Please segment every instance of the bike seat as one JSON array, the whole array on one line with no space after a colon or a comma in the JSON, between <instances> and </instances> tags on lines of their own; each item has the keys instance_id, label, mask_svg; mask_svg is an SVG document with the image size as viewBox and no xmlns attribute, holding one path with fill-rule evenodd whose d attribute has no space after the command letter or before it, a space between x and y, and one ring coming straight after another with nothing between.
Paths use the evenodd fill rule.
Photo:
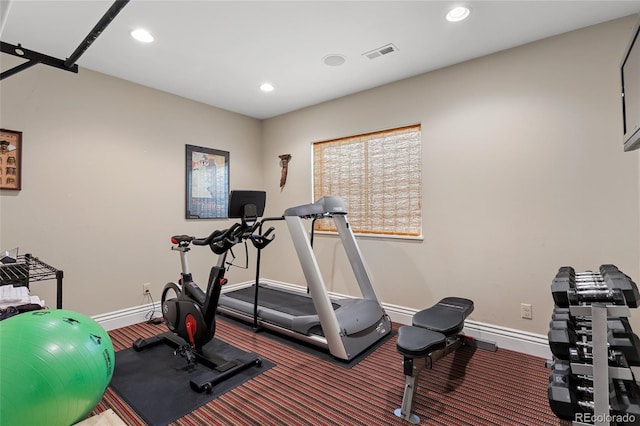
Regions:
<instances>
[{"instance_id":1,"label":"bike seat","mask_svg":"<svg viewBox=\"0 0 640 426\"><path fill-rule=\"evenodd\" d=\"M182 234L184 235L175 235L171 237L171 242L174 244L178 244L186 242L188 243L192 241L194 237L186 235Z\"/></svg>"}]
</instances>

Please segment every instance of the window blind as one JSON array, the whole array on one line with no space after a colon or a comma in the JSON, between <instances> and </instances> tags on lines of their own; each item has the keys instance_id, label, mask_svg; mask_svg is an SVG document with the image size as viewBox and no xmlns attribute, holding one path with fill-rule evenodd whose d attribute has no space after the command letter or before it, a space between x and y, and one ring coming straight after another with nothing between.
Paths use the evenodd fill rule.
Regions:
<instances>
[{"instance_id":1,"label":"window blind","mask_svg":"<svg viewBox=\"0 0 640 426\"><path fill-rule=\"evenodd\" d=\"M356 233L407 236L420 236L422 224L421 205L421 125L414 125L405 127L375 132L315 143L313 145L313 184L314 200L326 195L334 195L342 197L347 203L349 219L352 229ZM327 220L316 221L316 229L322 231L335 231L332 221Z\"/></svg>"}]
</instances>

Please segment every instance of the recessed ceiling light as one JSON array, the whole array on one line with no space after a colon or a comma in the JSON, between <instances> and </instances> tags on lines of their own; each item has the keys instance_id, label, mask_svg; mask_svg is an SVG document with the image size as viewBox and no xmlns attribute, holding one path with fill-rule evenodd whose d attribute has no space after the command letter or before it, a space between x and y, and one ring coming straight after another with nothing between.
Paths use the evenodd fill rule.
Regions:
<instances>
[{"instance_id":1,"label":"recessed ceiling light","mask_svg":"<svg viewBox=\"0 0 640 426\"><path fill-rule=\"evenodd\" d=\"M328 55L323 58L323 62L328 66L340 66L344 64L346 60L344 56L337 54L332 54Z\"/></svg>"},{"instance_id":2,"label":"recessed ceiling light","mask_svg":"<svg viewBox=\"0 0 640 426\"><path fill-rule=\"evenodd\" d=\"M268 83L262 83L264 84L260 85L260 90L261 90L265 92L270 92L274 90L274 86L272 84Z\"/></svg>"},{"instance_id":3,"label":"recessed ceiling light","mask_svg":"<svg viewBox=\"0 0 640 426\"><path fill-rule=\"evenodd\" d=\"M130 35L135 39L141 42L146 43L150 43L154 41L154 37L146 30L141 28L134 30L130 32Z\"/></svg>"},{"instance_id":4,"label":"recessed ceiling light","mask_svg":"<svg viewBox=\"0 0 640 426\"><path fill-rule=\"evenodd\" d=\"M452 9L446 14L446 19L450 22L456 22L461 21L465 19L469 16L470 12L470 9L466 7L459 6Z\"/></svg>"}]
</instances>

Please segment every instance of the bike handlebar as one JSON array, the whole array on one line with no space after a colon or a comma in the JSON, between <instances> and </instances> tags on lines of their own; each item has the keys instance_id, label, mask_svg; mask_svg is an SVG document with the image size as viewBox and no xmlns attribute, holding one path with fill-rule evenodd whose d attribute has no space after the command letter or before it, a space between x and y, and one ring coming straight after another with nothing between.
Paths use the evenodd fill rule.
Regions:
<instances>
[{"instance_id":1,"label":"bike handlebar","mask_svg":"<svg viewBox=\"0 0 640 426\"><path fill-rule=\"evenodd\" d=\"M263 235L251 234L250 238L255 248L260 250L266 247L275 237L267 238L275 228L271 226Z\"/></svg>"},{"instance_id":2,"label":"bike handlebar","mask_svg":"<svg viewBox=\"0 0 640 426\"><path fill-rule=\"evenodd\" d=\"M205 238L194 238L190 241L195 245L204 246L218 243L228 238L228 236L234 232L240 225L237 223L225 230L214 230L210 235Z\"/></svg>"},{"instance_id":3,"label":"bike handlebar","mask_svg":"<svg viewBox=\"0 0 640 426\"><path fill-rule=\"evenodd\" d=\"M239 223L235 223L229 228L227 230L221 231L219 235L211 239L209 246L212 251L216 254L222 254L241 241L241 226Z\"/></svg>"},{"instance_id":4,"label":"bike handlebar","mask_svg":"<svg viewBox=\"0 0 640 426\"><path fill-rule=\"evenodd\" d=\"M191 241L194 245L205 246L203 245L208 245L211 240L221 233L222 232L218 230L214 230L208 237L202 238L197 238L193 237Z\"/></svg>"},{"instance_id":5,"label":"bike handlebar","mask_svg":"<svg viewBox=\"0 0 640 426\"><path fill-rule=\"evenodd\" d=\"M199 246L204 246L209 245L210 249L216 254L222 254L243 240L250 239L256 248L261 249L265 247L272 241L274 237L266 238L275 229L272 227L263 235L254 234L255 230L260 226L260 222L255 222L253 225L249 226L238 223L233 224L230 228L223 230L215 230L208 236L204 238L199 238L183 235L171 237L174 244L188 245L190 243Z\"/></svg>"}]
</instances>

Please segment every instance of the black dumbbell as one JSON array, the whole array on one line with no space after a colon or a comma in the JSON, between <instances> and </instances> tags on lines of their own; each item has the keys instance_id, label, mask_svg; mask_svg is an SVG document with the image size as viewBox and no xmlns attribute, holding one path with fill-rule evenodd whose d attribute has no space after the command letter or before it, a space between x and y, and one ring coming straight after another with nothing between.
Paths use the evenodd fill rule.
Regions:
<instances>
[{"instance_id":1,"label":"black dumbbell","mask_svg":"<svg viewBox=\"0 0 640 426\"><path fill-rule=\"evenodd\" d=\"M582 413L583 409L579 403L579 396L576 388L575 377L571 375L570 368L568 363L563 363L556 359L553 370L549 377L548 394L548 400L551 409L558 418L565 420L574 420L577 413Z\"/></svg>"},{"instance_id":2,"label":"black dumbbell","mask_svg":"<svg viewBox=\"0 0 640 426\"><path fill-rule=\"evenodd\" d=\"M551 287L552 295L556 306L561 307L567 307L572 304L569 299L571 294L574 294L576 290L609 290L601 277L591 279L586 282L581 281L578 287L576 283L576 274L572 267L561 267L552 282ZM596 277L590 274L589 277Z\"/></svg>"},{"instance_id":3,"label":"black dumbbell","mask_svg":"<svg viewBox=\"0 0 640 426\"><path fill-rule=\"evenodd\" d=\"M592 322L590 320L582 318L578 319L561 313L556 315L554 314L549 324L549 329L555 329L572 328L577 335L591 336L592 332L591 331ZM613 318L607 320L607 329L615 337L627 337L632 334L632 330L627 318Z\"/></svg>"},{"instance_id":4,"label":"black dumbbell","mask_svg":"<svg viewBox=\"0 0 640 426\"><path fill-rule=\"evenodd\" d=\"M604 280L600 272L585 271L577 274L571 267L561 267L556 275L554 279L569 281L573 287L580 286L580 287L593 288L601 287L605 286Z\"/></svg>"},{"instance_id":5,"label":"black dumbbell","mask_svg":"<svg viewBox=\"0 0 640 426\"><path fill-rule=\"evenodd\" d=\"M552 370L549 376L548 396L550 407L556 416L562 419L575 421L585 415L593 415L594 404L593 399L594 392L593 381L591 377L575 375L571 374L570 362L554 359L551 366ZM637 425L640 420L640 387L634 381L609 380L609 404L610 414L616 416L616 425Z\"/></svg>"},{"instance_id":6,"label":"black dumbbell","mask_svg":"<svg viewBox=\"0 0 640 426\"><path fill-rule=\"evenodd\" d=\"M568 317L571 317L570 308L566 307L562 308L557 306L554 306L552 313L552 319L564 319L561 317L566 316L566 319L571 319Z\"/></svg>"},{"instance_id":7,"label":"black dumbbell","mask_svg":"<svg viewBox=\"0 0 640 426\"><path fill-rule=\"evenodd\" d=\"M608 284L596 287L586 288L585 287L577 288L574 281L565 279L553 279L551 286L551 290L555 305L559 307L567 307L584 303L604 302L617 305L627 305L633 308L637 307L640 296L636 284L623 275L619 274L616 276L609 276L608 280L603 281ZM610 288L610 286L618 286L615 288Z\"/></svg>"},{"instance_id":8,"label":"black dumbbell","mask_svg":"<svg viewBox=\"0 0 640 426\"><path fill-rule=\"evenodd\" d=\"M637 425L640 423L640 399L638 396L638 385L634 382L615 379L609 381L608 391L609 397L608 417L613 421L610 423L618 426ZM580 421L579 425L593 422L595 403L585 395L593 395L595 389L591 386L576 386L570 388L571 391L570 396L578 407L585 414L578 414L572 418L565 418L568 420ZM570 405L560 406L562 414L568 413L571 406ZM557 392L562 396L562 392ZM558 401L555 405L559 405Z\"/></svg>"},{"instance_id":9,"label":"black dumbbell","mask_svg":"<svg viewBox=\"0 0 640 426\"><path fill-rule=\"evenodd\" d=\"M619 337L614 335L609 337L610 353L610 358L612 363L623 367L636 366L640 366L640 340L635 333L631 333L626 336L620 335Z\"/></svg>"},{"instance_id":10,"label":"black dumbbell","mask_svg":"<svg viewBox=\"0 0 640 426\"><path fill-rule=\"evenodd\" d=\"M592 357L591 352L592 343L581 336L589 337L589 332L582 330L578 331L571 327L569 322L556 321L552 322L554 328L550 328L548 332L549 347L553 355L559 359L564 360L570 360L574 362L592 362ZM640 365L640 340L636 334L628 332L623 323L618 323L614 320L612 323L615 328L616 332L609 330L608 335L608 354L611 363L621 367L636 366Z\"/></svg>"},{"instance_id":11,"label":"black dumbbell","mask_svg":"<svg viewBox=\"0 0 640 426\"><path fill-rule=\"evenodd\" d=\"M567 307L570 305L568 295L570 291L574 290L574 287L572 281L568 279L567 280L563 279L554 278L551 285L551 290L554 302L557 307Z\"/></svg>"},{"instance_id":12,"label":"black dumbbell","mask_svg":"<svg viewBox=\"0 0 640 426\"><path fill-rule=\"evenodd\" d=\"M632 381L614 380L614 386L615 392L610 395L610 408L611 414L616 416L617 420L616 425L638 425L640 422L640 389L637 383Z\"/></svg>"},{"instance_id":13,"label":"black dumbbell","mask_svg":"<svg viewBox=\"0 0 640 426\"><path fill-rule=\"evenodd\" d=\"M636 366L640 365L640 341L637 336L633 334L622 337L616 337L609 333L608 340L608 351L609 365L618 367L627 368L630 366ZM582 362L591 363L593 359L591 342L586 342L578 341L575 346L569 347L569 359L574 362ZM565 348L561 345L557 350Z\"/></svg>"},{"instance_id":14,"label":"black dumbbell","mask_svg":"<svg viewBox=\"0 0 640 426\"><path fill-rule=\"evenodd\" d=\"M563 328L551 328L548 332L548 338L550 350L555 357L562 360L570 360L570 349L575 348L578 341L577 335L574 329L570 327L565 327Z\"/></svg>"},{"instance_id":15,"label":"black dumbbell","mask_svg":"<svg viewBox=\"0 0 640 426\"><path fill-rule=\"evenodd\" d=\"M620 271L618 267L616 265L610 264L602 264L599 269L601 274L604 274L608 272L613 272Z\"/></svg>"},{"instance_id":16,"label":"black dumbbell","mask_svg":"<svg viewBox=\"0 0 640 426\"><path fill-rule=\"evenodd\" d=\"M623 293L626 304L632 308L637 308L640 297L640 293L634 281L629 277L620 271L619 270L613 271L609 270L602 273L603 278L608 288L614 290L618 290Z\"/></svg>"},{"instance_id":17,"label":"black dumbbell","mask_svg":"<svg viewBox=\"0 0 640 426\"><path fill-rule=\"evenodd\" d=\"M573 288L585 290L618 290L622 291L629 307L637 307L638 300L640 299L640 294L634 282L614 265L610 264L602 264L599 269L599 273L595 273L590 271L578 273L570 266L561 267L556 275L554 281L559 291L564 291Z\"/></svg>"}]
</instances>

